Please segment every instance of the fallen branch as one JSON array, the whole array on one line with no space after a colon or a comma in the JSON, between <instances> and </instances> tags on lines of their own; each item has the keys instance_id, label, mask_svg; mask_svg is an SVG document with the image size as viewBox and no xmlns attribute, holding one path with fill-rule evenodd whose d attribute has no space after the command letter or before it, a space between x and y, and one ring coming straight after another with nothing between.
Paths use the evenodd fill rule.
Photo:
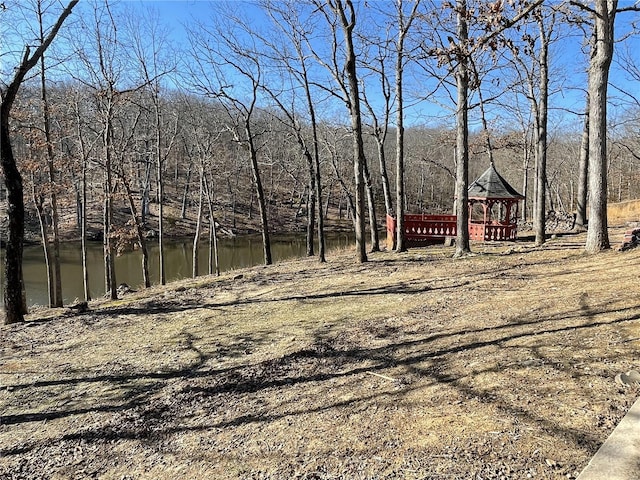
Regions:
<instances>
[{"instance_id":1,"label":"fallen branch","mask_svg":"<svg viewBox=\"0 0 640 480\"><path fill-rule=\"evenodd\" d=\"M386 380L393 381L397 381L397 379L373 372L369 371L367 372L365 372L365 373L382 378Z\"/></svg>"}]
</instances>

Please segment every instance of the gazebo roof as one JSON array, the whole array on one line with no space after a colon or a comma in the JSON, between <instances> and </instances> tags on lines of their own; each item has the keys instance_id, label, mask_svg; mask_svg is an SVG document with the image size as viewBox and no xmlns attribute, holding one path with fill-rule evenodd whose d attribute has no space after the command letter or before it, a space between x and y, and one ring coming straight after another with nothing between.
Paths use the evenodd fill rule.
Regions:
<instances>
[{"instance_id":1,"label":"gazebo roof","mask_svg":"<svg viewBox=\"0 0 640 480\"><path fill-rule=\"evenodd\" d=\"M492 163L489 168L468 187L468 197L478 199L522 199L525 197L519 193L496 171L495 167Z\"/></svg>"}]
</instances>

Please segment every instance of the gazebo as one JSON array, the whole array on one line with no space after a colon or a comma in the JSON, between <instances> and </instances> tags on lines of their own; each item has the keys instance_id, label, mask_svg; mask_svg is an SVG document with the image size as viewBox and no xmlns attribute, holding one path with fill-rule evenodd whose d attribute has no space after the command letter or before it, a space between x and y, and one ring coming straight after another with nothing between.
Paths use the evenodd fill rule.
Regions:
<instances>
[{"instance_id":1,"label":"gazebo","mask_svg":"<svg viewBox=\"0 0 640 480\"><path fill-rule=\"evenodd\" d=\"M468 187L469 213L469 233L470 239L483 241L492 240L512 240L516 238L517 230L518 206L519 201L526 198L516 191L497 171L492 163L488 169Z\"/></svg>"},{"instance_id":2,"label":"gazebo","mask_svg":"<svg viewBox=\"0 0 640 480\"><path fill-rule=\"evenodd\" d=\"M512 187L508 183L496 170L493 164L476 180L468 187L468 200L469 218L468 227L470 239L481 241L504 240L515 240L517 233L518 203L525 198ZM405 214L403 233L407 247L427 245L439 242L457 235L457 219L454 215L410 214ZM387 245L389 249L396 249L397 222L394 217L387 215L386 219L387 227Z\"/></svg>"}]
</instances>

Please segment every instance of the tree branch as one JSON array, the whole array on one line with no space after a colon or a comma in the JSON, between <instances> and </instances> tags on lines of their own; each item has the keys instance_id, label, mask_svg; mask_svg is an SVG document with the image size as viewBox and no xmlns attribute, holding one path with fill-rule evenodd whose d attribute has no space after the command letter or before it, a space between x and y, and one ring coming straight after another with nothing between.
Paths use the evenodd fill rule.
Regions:
<instances>
[{"instance_id":1,"label":"tree branch","mask_svg":"<svg viewBox=\"0 0 640 480\"><path fill-rule=\"evenodd\" d=\"M19 66L15 69L15 74L3 93L2 104L4 108L10 109L17 95L18 90L26 75L37 63L50 45L60 29L65 19L70 15L72 10L79 0L71 0L61 14L53 27L40 46L34 52L30 57L30 47L26 45L24 54Z\"/></svg>"}]
</instances>

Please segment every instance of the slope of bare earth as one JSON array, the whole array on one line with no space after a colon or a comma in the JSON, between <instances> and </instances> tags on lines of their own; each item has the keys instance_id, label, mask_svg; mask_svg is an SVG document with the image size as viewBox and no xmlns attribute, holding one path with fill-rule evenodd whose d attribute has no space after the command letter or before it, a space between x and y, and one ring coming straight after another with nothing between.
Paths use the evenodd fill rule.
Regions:
<instances>
[{"instance_id":1,"label":"slope of bare earth","mask_svg":"<svg viewBox=\"0 0 640 480\"><path fill-rule=\"evenodd\" d=\"M90 312L75 314L68 310L33 312L26 324L0 327L0 479L225 479L232 478L311 479L544 479L575 478L640 392L614 383L615 374L640 367L640 307L637 266L640 262L640 249L584 255L584 235L569 235L553 239L540 249L525 241L503 244L473 244L475 255L454 261L451 248L437 247L371 254L368 264L356 264L352 251L331 255L326 265L307 259L190 280L131 294L116 302L93 302ZM611 230L612 243L622 241L622 229Z\"/></svg>"}]
</instances>

